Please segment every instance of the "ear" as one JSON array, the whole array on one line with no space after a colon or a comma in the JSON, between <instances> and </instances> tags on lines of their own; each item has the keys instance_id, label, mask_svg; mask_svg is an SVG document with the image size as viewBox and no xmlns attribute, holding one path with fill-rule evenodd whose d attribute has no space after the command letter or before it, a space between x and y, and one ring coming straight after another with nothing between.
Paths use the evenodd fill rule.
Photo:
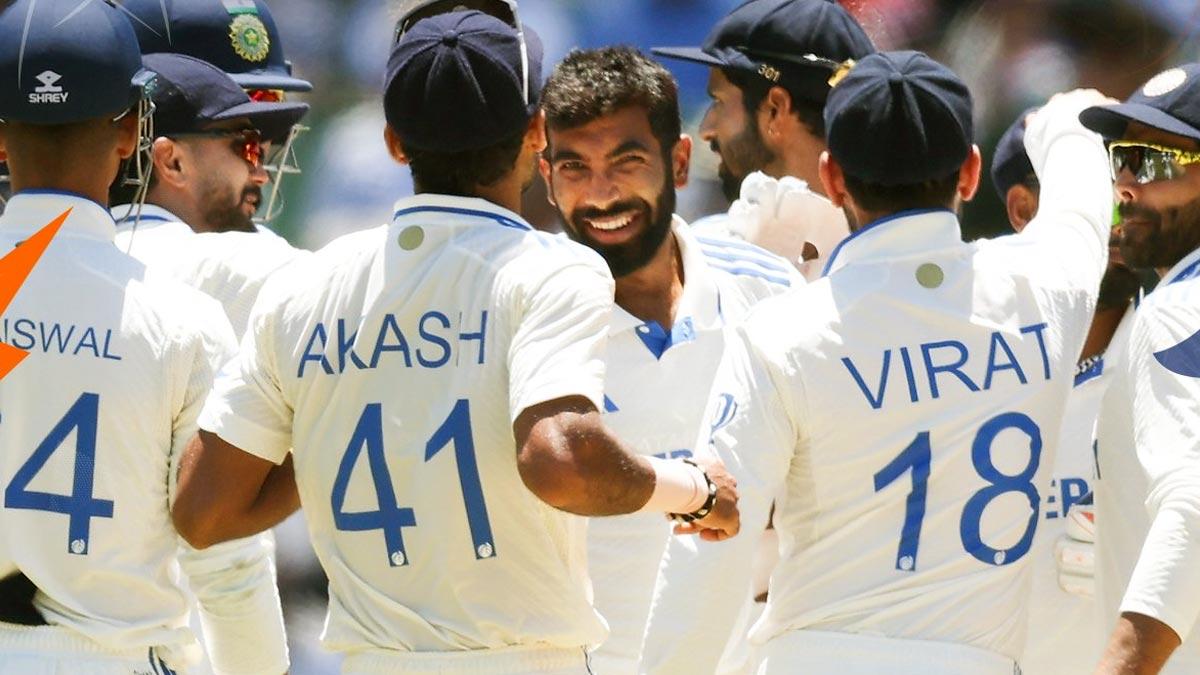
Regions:
<instances>
[{"instance_id":1,"label":"ear","mask_svg":"<svg viewBox=\"0 0 1200 675\"><path fill-rule=\"evenodd\" d=\"M849 197L845 182L843 171L827 150L823 151L820 156L818 169L821 183L827 197L836 208L844 208Z\"/></svg>"},{"instance_id":2,"label":"ear","mask_svg":"<svg viewBox=\"0 0 1200 675\"><path fill-rule=\"evenodd\" d=\"M1039 198L1038 194L1025 185L1019 184L1010 187L1006 195L1005 204L1009 221L1015 231L1021 232L1037 213Z\"/></svg>"},{"instance_id":3,"label":"ear","mask_svg":"<svg viewBox=\"0 0 1200 675\"><path fill-rule=\"evenodd\" d=\"M557 207L557 203L554 196L554 185L552 181L552 168L549 161L544 156L538 156L538 164L539 170L546 186L546 193L548 202L552 205Z\"/></svg>"},{"instance_id":4,"label":"ear","mask_svg":"<svg viewBox=\"0 0 1200 675\"><path fill-rule=\"evenodd\" d=\"M0 162L7 161L6 138L7 136L7 124L0 121Z\"/></svg>"},{"instance_id":5,"label":"ear","mask_svg":"<svg viewBox=\"0 0 1200 675\"><path fill-rule=\"evenodd\" d=\"M137 109L133 109L116 123L118 138L117 150L121 159L126 159L132 156L137 150L140 139L140 122Z\"/></svg>"},{"instance_id":6,"label":"ear","mask_svg":"<svg viewBox=\"0 0 1200 675\"><path fill-rule=\"evenodd\" d=\"M183 156L184 150L181 145L170 139L163 137L156 138L151 147L151 157L154 167L153 171L158 182L176 187L182 187L186 181L184 166L186 160Z\"/></svg>"},{"instance_id":7,"label":"ear","mask_svg":"<svg viewBox=\"0 0 1200 675\"><path fill-rule=\"evenodd\" d=\"M972 145L967 159L960 169L957 193L963 202L967 202L974 198L978 190L982 173L982 156L978 145Z\"/></svg>"},{"instance_id":8,"label":"ear","mask_svg":"<svg viewBox=\"0 0 1200 675\"><path fill-rule=\"evenodd\" d=\"M784 127L790 119L794 119L792 112L792 99L789 93L782 87L774 86L767 93L760 107L760 134L767 143L773 146L781 143L781 137L785 131Z\"/></svg>"},{"instance_id":9,"label":"ear","mask_svg":"<svg viewBox=\"0 0 1200 675\"><path fill-rule=\"evenodd\" d=\"M693 145L691 137L686 134L682 134L671 152L672 172L676 189L681 189L685 187L688 181L692 149Z\"/></svg>"},{"instance_id":10,"label":"ear","mask_svg":"<svg viewBox=\"0 0 1200 675\"><path fill-rule=\"evenodd\" d=\"M547 148L547 135L545 117L545 113L540 110L531 118L525 134L524 143L536 153L541 153Z\"/></svg>"},{"instance_id":11,"label":"ear","mask_svg":"<svg viewBox=\"0 0 1200 675\"><path fill-rule=\"evenodd\" d=\"M409 161L403 149L401 141L399 137L390 125L385 125L384 132L384 139L390 155L395 161L402 165L408 165Z\"/></svg>"}]
</instances>

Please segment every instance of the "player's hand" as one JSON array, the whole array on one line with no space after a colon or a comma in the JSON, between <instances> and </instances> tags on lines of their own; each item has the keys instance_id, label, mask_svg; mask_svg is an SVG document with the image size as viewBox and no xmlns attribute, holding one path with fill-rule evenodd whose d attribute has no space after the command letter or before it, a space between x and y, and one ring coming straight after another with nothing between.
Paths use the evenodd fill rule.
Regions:
<instances>
[{"instance_id":1,"label":"player's hand","mask_svg":"<svg viewBox=\"0 0 1200 675\"><path fill-rule=\"evenodd\" d=\"M751 173L742 183L740 198L729 208L732 222L742 238L787 259L803 271L805 262L820 255L827 255L849 232L844 213L822 196L812 191L806 181L793 177L773 178L759 172Z\"/></svg>"},{"instance_id":2,"label":"player's hand","mask_svg":"<svg viewBox=\"0 0 1200 675\"><path fill-rule=\"evenodd\" d=\"M728 471L722 462L716 458L697 455L692 459L707 475L717 488L716 501L711 512L705 517L691 523L676 525L675 534L697 534L706 541L721 541L737 535L740 528L740 513L738 507L737 481Z\"/></svg>"},{"instance_id":3,"label":"player's hand","mask_svg":"<svg viewBox=\"0 0 1200 675\"><path fill-rule=\"evenodd\" d=\"M1090 493L1071 506L1066 516L1066 534L1062 535L1056 543L1054 552L1059 585L1065 592L1082 597L1090 598L1095 596L1095 557L1094 553L1095 531L1094 501Z\"/></svg>"}]
</instances>

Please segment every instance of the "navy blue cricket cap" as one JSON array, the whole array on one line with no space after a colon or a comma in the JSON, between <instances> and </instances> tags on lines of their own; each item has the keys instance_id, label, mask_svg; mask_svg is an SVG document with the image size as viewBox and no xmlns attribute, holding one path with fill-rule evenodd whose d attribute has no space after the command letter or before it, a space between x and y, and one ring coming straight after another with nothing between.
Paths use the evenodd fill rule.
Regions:
<instances>
[{"instance_id":1,"label":"navy blue cricket cap","mask_svg":"<svg viewBox=\"0 0 1200 675\"><path fill-rule=\"evenodd\" d=\"M993 185L1001 201L1004 202L1009 189L1015 185L1024 183L1035 172L1024 146L1026 118L1037 111L1038 107L1032 107L1021 113L1014 122L1003 134L997 144L991 166L991 176Z\"/></svg>"},{"instance_id":2,"label":"navy blue cricket cap","mask_svg":"<svg viewBox=\"0 0 1200 675\"><path fill-rule=\"evenodd\" d=\"M35 124L63 124L119 115L136 104L142 95L142 88L153 75L144 72L132 27L119 10L107 2L97 1L80 4L79 0L17 0L0 11L0 86L5 91L0 97L0 119Z\"/></svg>"},{"instance_id":3,"label":"navy blue cricket cap","mask_svg":"<svg viewBox=\"0 0 1200 675\"><path fill-rule=\"evenodd\" d=\"M824 102L845 61L860 59L876 51L870 39L857 22L843 7L831 0L748 0L716 24L701 47L659 47L652 50L656 55L759 75L812 102Z\"/></svg>"},{"instance_id":4,"label":"navy blue cricket cap","mask_svg":"<svg viewBox=\"0 0 1200 675\"><path fill-rule=\"evenodd\" d=\"M1191 63L1169 69L1153 77L1123 103L1087 108L1080 115L1081 124L1109 140L1118 140L1124 137L1129 122L1137 122L1158 130L1192 139L1200 143L1200 63Z\"/></svg>"},{"instance_id":5,"label":"navy blue cricket cap","mask_svg":"<svg viewBox=\"0 0 1200 675\"><path fill-rule=\"evenodd\" d=\"M251 126L260 131L265 140L281 140L309 110L308 104L292 102L254 102L247 94L229 75L211 64L185 55L175 54L151 54L144 57L145 66L157 75L150 88L152 100L155 104L154 131L157 136L170 136L174 134L201 131L218 122L247 117Z\"/></svg>"},{"instance_id":6,"label":"navy blue cricket cap","mask_svg":"<svg viewBox=\"0 0 1200 675\"><path fill-rule=\"evenodd\" d=\"M123 0L123 7L129 14L143 53L181 53L209 62L227 73L244 89L274 89L303 92L312 90L311 82L292 76L291 64L286 61L279 32L267 6L262 0Z\"/></svg>"},{"instance_id":7,"label":"navy blue cricket cap","mask_svg":"<svg viewBox=\"0 0 1200 675\"><path fill-rule=\"evenodd\" d=\"M521 132L536 112L540 96L542 51L540 41L532 38L526 41L528 100L524 97L522 42L515 28L494 17L472 9L436 15L417 21L393 47L387 66L384 93L385 116L390 127L399 135L405 147L440 152L460 152L487 147Z\"/></svg>"},{"instance_id":8,"label":"navy blue cricket cap","mask_svg":"<svg viewBox=\"0 0 1200 675\"><path fill-rule=\"evenodd\" d=\"M920 52L900 51L874 54L862 59L831 92L824 111L828 149L846 174L869 183L884 185L914 184L945 177L958 170L967 159L973 144L972 98L966 85L949 69Z\"/></svg>"}]
</instances>

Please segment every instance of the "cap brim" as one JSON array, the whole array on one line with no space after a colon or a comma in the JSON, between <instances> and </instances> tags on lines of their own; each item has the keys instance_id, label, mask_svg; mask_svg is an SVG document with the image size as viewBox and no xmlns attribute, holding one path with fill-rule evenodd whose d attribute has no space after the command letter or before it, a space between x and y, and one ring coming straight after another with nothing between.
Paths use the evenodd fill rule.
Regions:
<instances>
[{"instance_id":1,"label":"cap brim","mask_svg":"<svg viewBox=\"0 0 1200 675\"><path fill-rule=\"evenodd\" d=\"M651 50L653 54L668 58L702 64L712 67L723 67L728 64L715 57L704 52L701 48L695 47L656 47Z\"/></svg>"},{"instance_id":2,"label":"cap brim","mask_svg":"<svg viewBox=\"0 0 1200 675\"><path fill-rule=\"evenodd\" d=\"M277 89L292 92L306 92L311 91L313 87L311 83L302 79L276 73L257 72L259 73L229 73L232 79L240 86L245 89Z\"/></svg>"},{"instance_id":3,"label":"cap brim","mask_svg":"<svg viewBox=\"0 0 1200 675\"><path fill-rule=\"evenodd\" d=\"M248 102L231 108L213 117L213 121L221 121L240 118L248 118L252 125L262 133L264 139L275 140L284 138L289 130L303 118L309 110L309 105L302 103Z\"/></svg>"},{"instance_id":4,"label":"cap brim","mask_svg":"<svg viewBox=\"0 0 1200 675\"><path fill-rule=\"evenodd\" d=\"M1106 139L1119 139L1123 137L1130 122L1136 122L1161 131L1189 138L1200 142L1200 130L1181 121L1163 111L1144 104L1135 103L1120 104L1087 108L1080 115L1079 119L1084 126L1098 133Z\"/></svg>"}]
</instances>

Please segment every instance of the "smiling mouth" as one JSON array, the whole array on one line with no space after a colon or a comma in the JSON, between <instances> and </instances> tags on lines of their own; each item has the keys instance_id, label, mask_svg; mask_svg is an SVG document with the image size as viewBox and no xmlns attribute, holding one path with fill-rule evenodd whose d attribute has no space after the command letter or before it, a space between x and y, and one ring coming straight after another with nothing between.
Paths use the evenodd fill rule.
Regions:
<instances>
[{"instance_id":1,"label":"smiling mouth","mask_svg":"<svg viewBox=\"0 0 1200 675\"><path fill-rule=\"evenodd\" d=\"M630 225L638 213L634 210L630 210L615 215L603 218L594 218L584 219L587 225L597 230L609 232L619 230Z\"/></svg>"}]
</instances>

